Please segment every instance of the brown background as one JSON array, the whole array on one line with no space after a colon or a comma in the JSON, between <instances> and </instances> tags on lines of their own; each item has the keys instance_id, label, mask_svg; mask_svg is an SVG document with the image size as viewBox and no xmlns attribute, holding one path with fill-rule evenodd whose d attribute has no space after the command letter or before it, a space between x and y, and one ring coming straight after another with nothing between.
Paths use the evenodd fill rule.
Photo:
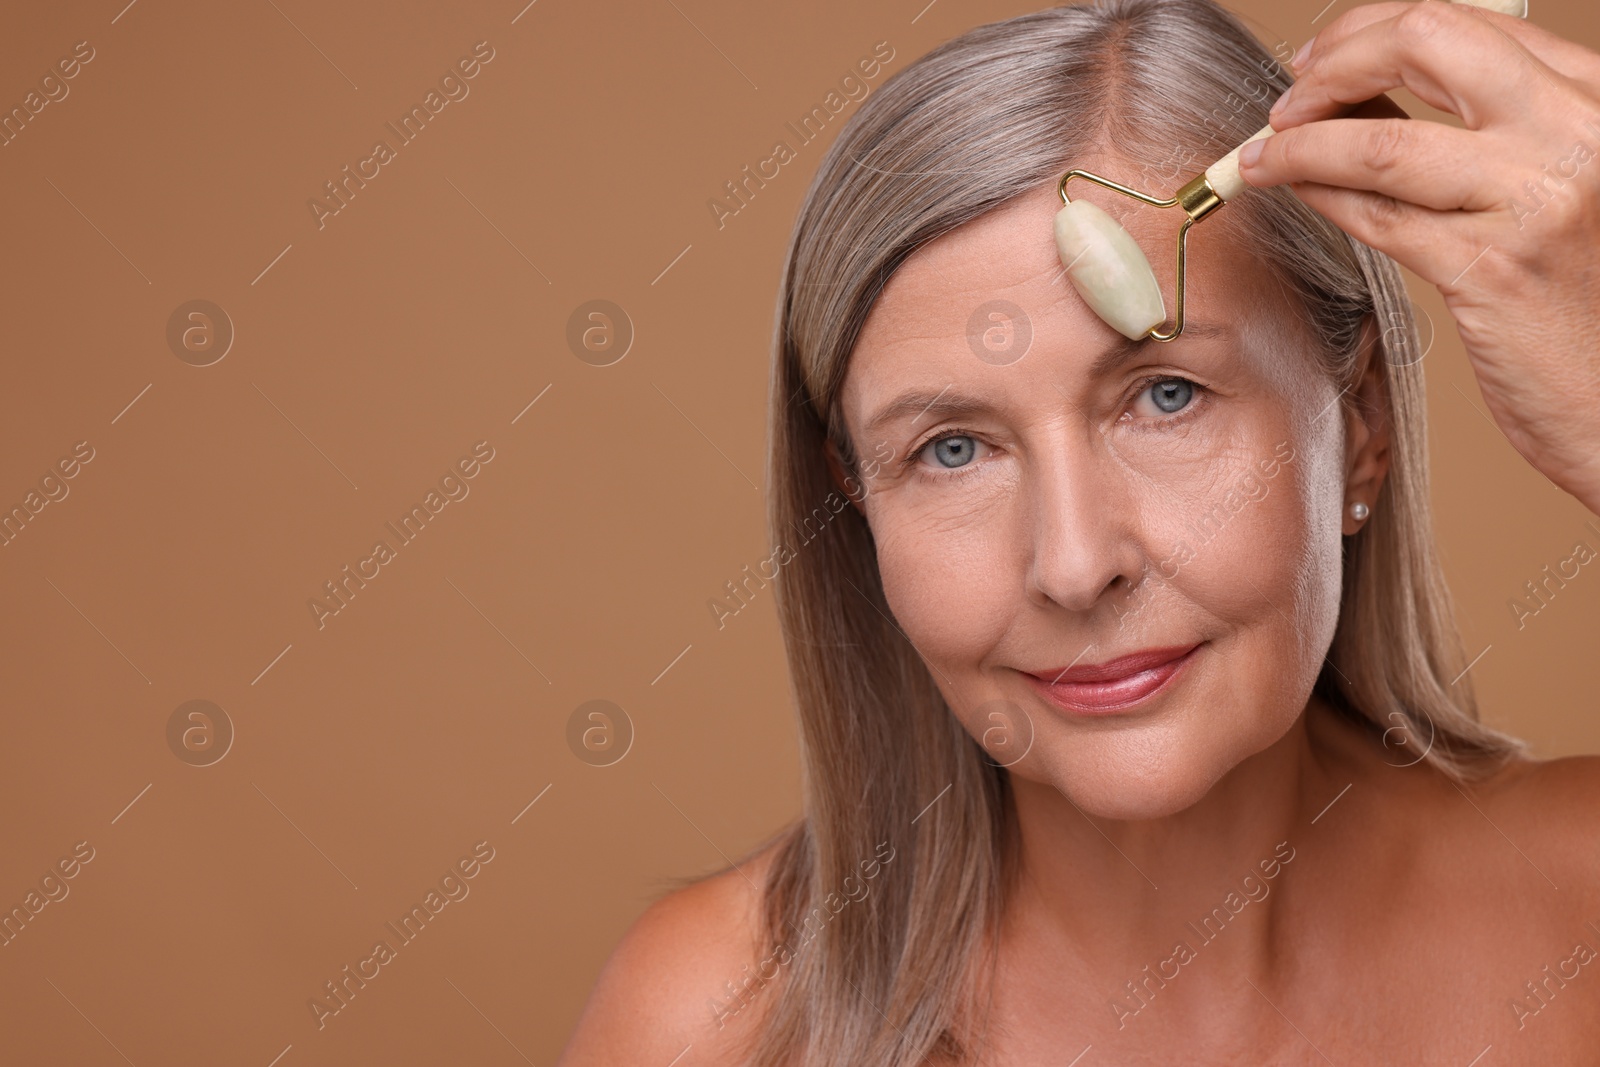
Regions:
<instances>
[{"instance_id":1,"label":"brown background","mask_svg":"<svg viewBox=\"0 0 1600 1067\"><path fill-rule=\"evenodd\" d=\"M761 493L771 315L782 250L799 199L841 117L719 230L707 202L756 161L882 40L896 51L874 86L943 39L1032 3L746 5L720 0L363 5L261 0L235 5L113 1L13 8L0 39L0 105L13 106L81 39L96 55L0 155L7 224L0 503L9 509L83 439L96 455L0 554L6 657L0 905L12 907L80 840L96 854L0 955L0 1059L39 1064L552 1062L611 946L668 878L708 870L797 812L796 744L770 592L718 631L706 602L767 554ZM1487 717L1551 755L1600 751L1591 677L1600 617L1600 578L1587 569L1519 632L1506 602L1581 539L1600 544L1584 509L1527 466L1489 421L1436 291L1413 288L1440 331L1427 360L1440 537L1470 654ZM469 487L320 630L306 605L482 439L496 450ZM320 230L307 204L481 40L496 51L455 101ZM496 858L322 1030L307 1003L482 840ZM595 298L621 306L637 334L624 359L600 368L577 358L565 337L574 309ZM583 763L566 740L573 710L595 698L623 707L636 733L624 759L603 768ZM237 333L224 359L196 368L168 348L168 317L194 298L219 304ZM222 761L193 767L168 746L167 721L189 699L215 701L237 733ZM1309 38L1321 3L1243 4L1268 44ZM1600 22L1580 1L1535 0L1534 21L1594 48Z\"/></svg>"}]
</instances>

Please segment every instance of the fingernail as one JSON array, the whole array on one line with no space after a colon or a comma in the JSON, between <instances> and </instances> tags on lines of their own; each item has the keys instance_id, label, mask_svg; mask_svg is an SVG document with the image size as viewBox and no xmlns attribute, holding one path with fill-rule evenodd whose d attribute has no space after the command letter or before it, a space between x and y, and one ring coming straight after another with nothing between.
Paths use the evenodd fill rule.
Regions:
<instances>
[{"instance_id":1,"label":"fingernail","mask_svg":"<svg viewBox=\"0 0 1600 1067\"><path fill-rule=\"evenodd\" d=\"M1312 37L1295 54L1291 61L1291 67L1298 73L1305 64L1309 57L1315 40L1315 36Z\"/></svg>"},{"instance_id":2,"label":"fingernail","mask_svg":"<svg viewBox=\"0 0 1600 1067\"><path fill-rule=\"evenodd\" d=\"M1253 166L1258 160L1264 148L1264 139L1257 139L1246 144L1241 148L1238 159L1241 166Z\"/></svg>"},{"instance_id":3,"label":"fingernail","mask_svg":"<svg viewBox=\"0 0 1600 1067\"><path fill-rule=\"evenodd\" d=\"M1286 90L1275 102L1271 108L1269 114L1269 119L1275 119L1282 114L1287 105L1293 86Z\"/></svg>"}]
</instances>

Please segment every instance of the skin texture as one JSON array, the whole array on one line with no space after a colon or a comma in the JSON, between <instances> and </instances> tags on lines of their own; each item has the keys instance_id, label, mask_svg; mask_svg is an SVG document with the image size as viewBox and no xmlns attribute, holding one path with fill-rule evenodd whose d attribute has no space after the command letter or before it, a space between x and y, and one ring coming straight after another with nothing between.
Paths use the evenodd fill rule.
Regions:
<instances>
[{"instance_id":1,"label":"skin texture","mask_svg":"<svg viewBox=\"0 0 1600 1067\"><path fill-rule=\"evenodd\" d=\"M1192 233L1186 336L1096 374L1091 364L1119 341L1062 280L1048 232L1057 200L1052 184L928 245L899 268L871 314L845 379L845 417L859 456L892 454L862 498L891 609L967 729L1012 769L1022 840L1021 878L1005 913L980 1063L1119 1063L1587 1063L1600 1041L1600 927L1600 758L1516 762L1487 782L1460 787L1306 699L1337 619L1339 534L1355 532L1349 501L1373 502L1386 470L1387 425L1369 365L1349 410L1314 369L1285 296L1218 218ZM1418 133L1406 153L1362 176L1382 142L1331 122L1296 125L1405 82L1427 69L1447 102L1487 98L1528 49L1563 73L1551 86L1579 108L1593 55L1509 18L1475 50L1418 55L1486 13L1405 15L1411 4L1355 9L1319 34L1295 100L1247 180L1282 181L1349 231L1442 286L1495 417L1528 460L1594 510L1600 502L1595 354L1574 329L1597 308L1595 172L1524 224L1537 238L1472 227L1507 225L1512 160L1562 159L1572 147L1549 106L1514 112L1544 140L1515 154L1488 140L1493 104L1465 116L1475 142ZM769 855L670 896L647 909L612 955L560 1064L731 1063L783 974L721 1027L707 1007L760 958L754 907ZM1055 708L1021 673L1197 640L1200 652L1173 685L1126 712L1091 719ZM968 335L971 311L995 298L1021 306L1033 335L1025 356L1010 362L979 358ZM867 427L881 406L908 388L984 397L987 413L912 412L894 426ZM1454 167L1482 203L1414 209L1361 192L1419 188ZM1100 200L1149 249L1170 247L1177 220L1109 197ZM1150 377L1184 378L1206 388L1176 415L1156 405ZM1225 520L1203 539L1188 533L1232 493ZM960 432L964 453L920 447L932 435ZM1202 336L1202 323L1232 324L1232 336ZM1171 262L1151 256L1170 296ZM1497 246L1452 284L1476 250Z\"/></svg>"}]
</instances>

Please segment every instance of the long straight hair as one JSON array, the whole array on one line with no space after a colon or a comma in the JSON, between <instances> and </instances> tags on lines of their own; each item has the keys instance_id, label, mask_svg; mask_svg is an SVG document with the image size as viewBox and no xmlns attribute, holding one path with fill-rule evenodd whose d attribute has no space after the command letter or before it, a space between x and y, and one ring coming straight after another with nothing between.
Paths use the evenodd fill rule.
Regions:
<instances>
[{"instance_id":1,"label":"long straight hair","mask_svg":"<svg viewBox=\"0 0 1600 1067\"><path fill-rule=\"evenodd\" d=\"M1041 11L973 28L906 66L864 101L827 152L804 198L788 248L778 301L769 400L769 532L777 542L808 523L825 529L787 559L776 582L776 601L800 720L804 815L778 835L764 891L763 920L783 978L765 998L749 1061L762 1067L861 1064L912 1067L926 1059L970 1061L993 962L993 938L1014 865L1015 823L1008 778L951 713L920 657L891 619L868 526L855 507L842 507L824 458L829 439L853 471L859 466L838 405L848 359L874 302L897 267L919 247L1058 177L1076 161L1114 149L1116 158L1155 163L1163 176L1127 181L1142 189L1181 182L1261 127L1290 77L1241 22L1209 0L1102 0ZM1337 631L1313 692L1381 738L1392 764L1424 761L1463 782L1519 754L1522 743L1480 725L1449 597L1431 542L1423 382L1417 325L1398 267L1278 188L1252 190L1227 209L1237 233L1288 286L1320 346L1313 358L1336 386L1354 385L1368 315L1381 351L1392 432L1390 468L1368 522L1343 541L1343 587Z\"/></svg>"}]
</instances>

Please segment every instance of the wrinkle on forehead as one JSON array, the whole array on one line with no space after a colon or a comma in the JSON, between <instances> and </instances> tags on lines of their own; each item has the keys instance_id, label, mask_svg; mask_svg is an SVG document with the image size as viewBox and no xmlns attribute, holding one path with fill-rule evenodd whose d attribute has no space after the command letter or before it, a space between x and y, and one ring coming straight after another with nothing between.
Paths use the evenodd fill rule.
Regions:
<instances>
[{"instance_id":1,"label":"wrinkle on forehead","mask_svg":"<svg viewBox=\"0 0 1600 1067\"><path fill-rule=\"evenodd\" d=\"M841 411L860 407L864 378L887 401L908 364L889 354L910 347L933 363L956 359L955 367L967 370L969 314L986 300L1007 299L1019 305L1031 321L1038 352L1096 354L1126 341L1095 315L1068 281L1054 242L1053 218L1062 203L1053 182L1017 197L926 244L905 259L880 294L857 340L840 394ZM1239 354L1272 392L1300 407L1323 408L1332 390L1313 354L1320 342L1296 294L1247 243L1246 231L1222 210L1192 228L1187 239L1185 318L1193 324L1208 319L1232 326ZM1172 320L1180 209L1143 206L1111 191L1084 183L1098 202L1119 210L1140 247L1150 256ZM1160 361L1164 347L1180 353L1191 342L1182 335L1176 342L1153 342L1142 358ZM871 414L851 409L852 423ZM861 356L877 366L863 372ZM1027 374L1029 367L1010 365Z\"/></svg>"}]
</instances>

